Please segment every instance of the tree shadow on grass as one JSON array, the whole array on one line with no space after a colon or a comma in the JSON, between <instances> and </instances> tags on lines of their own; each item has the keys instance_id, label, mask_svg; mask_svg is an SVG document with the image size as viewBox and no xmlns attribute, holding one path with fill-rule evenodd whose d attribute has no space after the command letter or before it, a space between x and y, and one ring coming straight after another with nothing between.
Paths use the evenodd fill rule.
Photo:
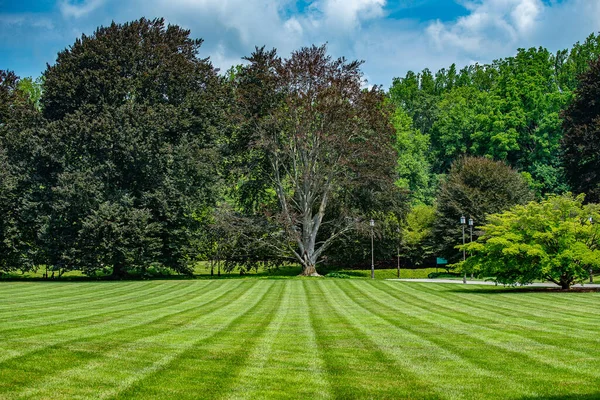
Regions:
<instances>
[{"instance_id":1,"label":"tree shadow on grass","mask_svg":"<svg viewBox=\"0 0 600 400\"><path fill-rule=\"evenodd\" d=\"M527 396L519 398L522 400L581 400L591 400L596 399L594 400L600 399L600 391L595 393L583 394L569 394L546 396Z\"/></svg>"}]
</instances>

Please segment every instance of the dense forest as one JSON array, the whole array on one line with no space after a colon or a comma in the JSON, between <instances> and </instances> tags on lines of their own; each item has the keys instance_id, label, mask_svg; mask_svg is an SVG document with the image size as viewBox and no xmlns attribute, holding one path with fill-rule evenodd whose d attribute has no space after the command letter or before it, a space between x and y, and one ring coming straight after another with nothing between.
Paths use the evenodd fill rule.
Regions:
<instances>
[{"instance_id":1,"label":"dense forest","mask_svg":"<svg viewBox=\"0 0 600 400\"><path fill-rule=\"evenodd\" d=\"M362 266L370 264L370 237L375 235L378 266L391 262L399 250L404 267L430 265L437 255L452 261L460 259L461 215L481 226L490 214L569 191L588 194L588 201L598 201L600 149L597 138L600 91L600 36L593 35L569 49L553 53L543 48L519 49L515 55L486 64L447 67L434 73L428 69L396 78L387 92L382 87L365 88L360 62L330 57L325 46L301 48L284 59L274 50L257 47L239 66L220 72L202 54L202 40L190 38L190 32L177 26L166 26L162 19L142 20L99 28L92 36L83 36L58 55L55 65L49 65L41 78L20 78L8 70L0 73L0 273L43 269L57 275L76 269L88 275L121 277L131 273L191 273L197 261L217 260L226 271L299 263L305 276L317 274L317 267Z\"/></svg>"}]
</instances>

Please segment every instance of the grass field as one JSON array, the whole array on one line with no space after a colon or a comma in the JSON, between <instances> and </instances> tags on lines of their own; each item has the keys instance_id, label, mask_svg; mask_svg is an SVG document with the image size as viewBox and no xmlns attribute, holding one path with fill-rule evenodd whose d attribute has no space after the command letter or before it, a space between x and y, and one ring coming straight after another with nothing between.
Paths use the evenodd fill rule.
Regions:
<instances>
[{"instance_id":1,"label":"grass field","mask_svg":"<svg viewBox=\"0 0 600 400\"><path fill-rule=\"evenodd\" d=\"M600 399L600 293L563 293L508 291L503 288L344 279L229 280L165 280L125 282L0 282L0 399L127 398L172 399L213 398L298 398L531 399Z\"/></svg>"}]
</instances>

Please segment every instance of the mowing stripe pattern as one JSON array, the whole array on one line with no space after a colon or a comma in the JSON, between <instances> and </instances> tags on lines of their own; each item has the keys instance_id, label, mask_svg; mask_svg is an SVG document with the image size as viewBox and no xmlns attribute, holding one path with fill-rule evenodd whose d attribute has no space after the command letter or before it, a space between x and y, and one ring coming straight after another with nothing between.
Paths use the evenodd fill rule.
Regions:
<instances>
[{"instance_id":1,"label":"mowing stripe pattern","mask_svg":"<svg viewBox=\"0 0 600 400\"><path fill-rule=\"evenodd\" d=\"M384 281L316 279L261 280L242 279L129 282L0 282L0 399L201 399L313 398L318 399L386 398L435 399L600 399L600 293L561 293L508 291L501 288Z\"/></svg>"}]
</instances>

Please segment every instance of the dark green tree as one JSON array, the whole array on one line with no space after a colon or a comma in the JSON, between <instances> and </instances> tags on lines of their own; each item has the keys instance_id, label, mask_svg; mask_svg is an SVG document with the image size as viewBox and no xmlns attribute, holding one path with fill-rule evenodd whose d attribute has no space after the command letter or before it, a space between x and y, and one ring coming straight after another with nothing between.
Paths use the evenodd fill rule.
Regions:
<instances>
[{"instance_id":1,"label":"dark green tree","mask_svg":"<svg viewBox=\"0 0 600 400\"><path fill-rule=\"evenodd\" d=\"M451 261L457 261L460 257L460 252L454 247L462 243L462 230L460 222L460 217L472 218L478 226L485 222L489 214L501 212L517 204L523 204L533 199L533 195L528 185L519 173L503 163L484 158L465 157L459 159L451 166L448 176L441 186L437 199L437 208L434 229L434 237L440 255Z\"/></svg>"},{"instance_id":2,"label":"dark green tree","mask_svg":"<svg viewBox=\"0 0 600 400\"><path fill-rule=\"evenodd\" d=\"M46 263L58 269L80 269L87 273L103 270L112 271L113 276L121 276L129 270L140 269L156 264L181 272L190 272L195 253L194 238L201 226L195 215L214 204L219 173L218 141L226 128L224 113L228 103L225 86L208 60L198 56L202 40L191 39L188 31L172 25L165 26L163 19L141 20L101 27L91 36L84 36L58 55L57 63L46 70L42 107L48 121L46 142L53 155L53 169L47 173L44 190L51 199L38 235Z\"/></svg>"},{"instance_id":3,"label":"dark green tree","mask_svg":"<svg viewBox=\"0 0 600 400\"><path fill-rule=\"evenodd\" d=\"M45 167L45 162L37 163L43 158L44 144L36 134L37 130L43 123L40 113L29 99L27 93L21 90L21 82L13 72L0 71L0 216L0 271L29 270L34 266L35 242L38 223L40 199L35 196L36 188L40 187L39 174Z\"/></svg>"},{"instance_id":4,"label":"dark green tree","mask_svg":"<svg viewBox=\"0 0 600 400\"><path fill-rule=\"evenodd\" d=\"M588 71L580 76L580 83L575 93L575 98L563 114L563 128L565 133L562 144L563 150L563 158L567 177L575 193L585 193L587 202L600 202L600 58L591 63Z\"/></svg>"}]
</instances>

